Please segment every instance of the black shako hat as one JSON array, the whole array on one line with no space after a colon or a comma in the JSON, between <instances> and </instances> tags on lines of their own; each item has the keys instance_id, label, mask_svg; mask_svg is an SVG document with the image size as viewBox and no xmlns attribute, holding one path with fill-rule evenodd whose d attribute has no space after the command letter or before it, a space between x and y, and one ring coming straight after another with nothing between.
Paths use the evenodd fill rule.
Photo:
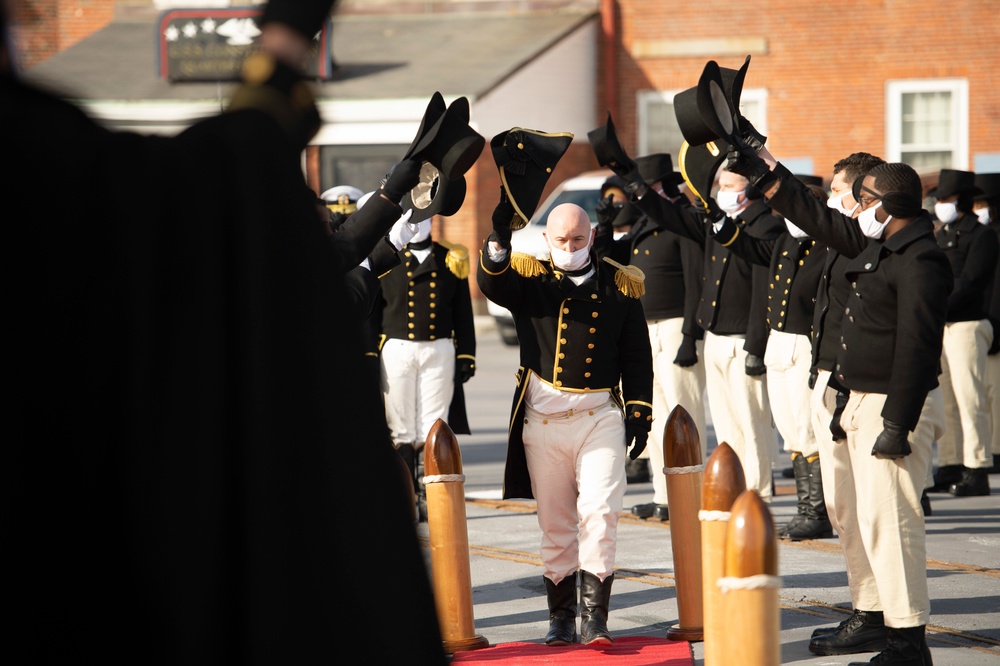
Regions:
<instances>
[{"instance_id":1,"label":"black shako hat","mask_svg":"<svg viewBox=\"0 0 1000 666\"><path fill-rule=\"evenodd\" d=\"M640 177L648 184L659 182L666 184L670 183L678 185L684 182L683 175L673 169L672 159L670 153L658 153L635 158Z\"/></svg>"},{"instance_id":2,"label":"black shako hat","mask_svg":"<svg viewBox=\"0 0 1000 666\"><path fill-rule=\"evenodd\" d=\"M468 99L464 97L459 97L446 107L443 97L440 92L435 92L429 102L414 139L404 155L403 159L416 159L433 164L446 179L453 180L460 178L475 164L485 145L485 139L469 126L470 110Z\"/></svg>"},{"instance_id":3,"label":"black shako hat","mask_svg":"<svg viewBox=\"0 0 1000 666\"><path fill-rule=\"evenodd\" d=\"M570 146L574 135L570 133L549 133L525 128L516 127L496 134L490 142L492 154L499 171L502 186L517 214L511 223L511 229L517 229L524 227L537 208L544 188L558 162Z\"/></svg>"},{"instance_id":4,"label":"black shako hat","mask_svg":"<svg viewBox=\"0 0 1000 666\"><path fill-rule=\"evenodd\" d=\"M983 192L974 196L974 200L985 200L989 201L1000 197L1000 173L977 173L975 176L975 185Z\"/></svg>"},{"instance_id":5,"label":"black shako hat","mask_svg":"<svg viewBox=\"0 0 1000 666\"><path fill-rule=\"evenodd\" d=\"M976 195L982 193L981 189L976 186L974 172L951 169L941 169L937 185L928 191L928 196L934 197L938 199L965 194Z\"/></svg>"}]
</instances>

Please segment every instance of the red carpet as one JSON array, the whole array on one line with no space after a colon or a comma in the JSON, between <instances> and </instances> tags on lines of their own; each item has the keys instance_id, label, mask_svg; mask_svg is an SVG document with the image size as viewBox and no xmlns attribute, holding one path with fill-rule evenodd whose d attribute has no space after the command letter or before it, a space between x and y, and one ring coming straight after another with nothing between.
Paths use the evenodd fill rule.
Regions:
<instances>
[{"instance_id":1,"label":"red carpet","mask_svg":"<svg viewBox=\"0 0 1000 666\"><path fill-rule=\"evenodd\" d=\"M539 643L521 642L505 643L476 650L455 652L452 660L453 664L489 666L577 666L613 664L617 666L692 666L694 662L690 643L685 641L674 641L663 638L640 636L616 638L611 646L596 647L579 645L552 647Z\"/></svg>"}]
</instances>

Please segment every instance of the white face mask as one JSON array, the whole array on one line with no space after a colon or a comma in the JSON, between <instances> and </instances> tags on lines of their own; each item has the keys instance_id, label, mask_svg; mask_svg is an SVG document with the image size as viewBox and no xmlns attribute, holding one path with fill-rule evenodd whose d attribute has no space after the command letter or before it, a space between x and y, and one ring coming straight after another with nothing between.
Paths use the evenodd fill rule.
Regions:
<instances>
[{"instance_id":1,"label":"white face mask","mask_svg":"<svg viewBox=\"0 0 1000 666\"><path fill-rule=\"evenodd\" d=\"M785 217L785 224L788 231L793 238L799 239L807 237L808 234Z\"/></svg>"},{"instance_id":2,"label":"white face mask","mask_svg":"<svg viewBox=\"0 0 1000 666\"><path fill-rule=\"evenodd\" d=\"M849 190L840 194L836 194L830 197L827 202L828 207L848 216L853 216L854 211L858 208L858 204L855 204L855 207L848 211L843 205L843 200L850 192Z\"/></svg>"},{"instance_id":3,"label":"white face mask","mask_svg":"<svg viewBox=\"0 0 1000 666\"><path fill-rule=\"evenodd\" d=\"M977 216L980 223L984 225L988 225L991 221L989 208L981 208L974 211Z\"/></svg>"},{"instance_id":4,"label":"white face mask","mask_svg":"<svg viewBox=\"0 0 1000 666\"><path fill-rule=\"evenodd\" d=\"M740 197L744 195L746 190L737 192L727 191L719 191L715 197L720 209L730 215L740 209L744 202L739 201Z\"/></svg>"},{"instance_id":5,"label":"white face mask","mask_svg":"<svg viewBox=\"0 0 1000 666\"><path fill-rule=\"evenodd\" d=\"M892 218L890 215L884 222L879 222L876 217L876 210L881 207L881 201L877 204L861 212L857 219L863 234L868 238L877 239L881 237L884 229Z\"/></svg>"},{"instance_id":6,"label":"white face mask","mask_svg":"<svg viewBox=\"0 0 1000 666\"><path fill-rule=\"evenodd\" d=\"M419 222L417 231L410 240L411 243L419 243L428 238L431 232L432 224L430 219Z\"/></svg>"},{"instance_id":7,"label":"white face mask","mask_svg":"<svg viewBox=\"0 0 1000 666\"><path fill-rule=\"evenodd\" d=\"M952 222L958 217L957 202L943 203L939 202L935 204L935 214L939 221L945 224Z\"/></svg>"},{"instance_id":8,"label":"white face mask","mask_svg":"<svg viewBox=\"0 0 1000 666\"><path fill-rule=\"evenodd\" d=\"M549 250L552 261L557 267L567 271L575 271L580 269L587 265L590 260L590 249L589 245L573 252L569 252L556 248L550 246Z\"/></svg>"}]
</instances>

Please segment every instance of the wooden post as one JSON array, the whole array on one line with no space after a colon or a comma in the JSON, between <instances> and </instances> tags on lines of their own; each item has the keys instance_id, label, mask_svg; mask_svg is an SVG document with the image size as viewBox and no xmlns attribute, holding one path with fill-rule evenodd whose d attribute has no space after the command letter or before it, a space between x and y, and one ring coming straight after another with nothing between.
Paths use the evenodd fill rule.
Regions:
<instances>
[{"instance_id":1,"label":"wooden post","mask_svg":"<svg viewBox=\"0 0 1000 666\"><path fill-rule=\"evenodd\" d=\"M753 489L742 492L733 504L727 532L724 577L717 581L725 598L726 620L723 654L719 663L737 663L747 666L779 666L781 657L779 591L777 540L773 519L767 506Z\"/></svg>"},{"instance_id":2,"label":"wooden post","mask_svg":"<svg viewBox=\"0 0 1000 666\"><path fill-rule=\"evenodd\" d=\"M667 630L667 638L672 640L701 641L703 636L701 537L701 525L698 517L701 505L703 470L700 440L696 425L684 407L677 405L671 412L664 427L663 444L664 472L667 476L668 501L670 509L670 528L678 606L679 623Z\"/></svg>"},{"instance_id":3,"label":"wooden post","mask_svg":"<svg viewBox=\"0 0 1000 666\"><path fill-rule=\"evenodd\" d=\"M719 657L727 626L724 598L718 586L718 581L724 573L726 534L733 504L736 498L747 489L741 462L732 447L725 442L720 442L706 461L702 494L702 508L699 514L702 527L702 539L701 544L703 577L702 584L704 620L704 666L728 666L726 661Z\"/></svg>"},{"instance_id":4,"label":"wooden post","mask_svg":"<svg viewBox=\"0 0 1000 666\"><path fill-rule=\"evenodd\" d=\"M448 654L463 650L479 649L490 645L481 635L475 635L471 585L471 573L461 456L456 437L450 428L441 418L432 425L428 434L424 454L425 486L434 596L445 650Z\"/></svg>"}]
</instances>

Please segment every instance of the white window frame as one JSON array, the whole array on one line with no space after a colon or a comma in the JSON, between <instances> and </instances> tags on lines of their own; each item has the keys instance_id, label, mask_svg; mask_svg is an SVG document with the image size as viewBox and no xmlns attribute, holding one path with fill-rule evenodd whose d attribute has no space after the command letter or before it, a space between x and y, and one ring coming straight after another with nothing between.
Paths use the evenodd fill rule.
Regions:
<instances>
[{"instance_id":1,"label":"white window frame","mask_svg":"<svg viewBox=\"0 0 1000 666\"><path fill-rule=\"evenodd\" d=\"M906 146L908 152L924 149L928 151L947 149L952 150L952 164L946 168L967 169L969 161L969 105L968 80L959 78L892 80L886 81L886 102L885 131L887 146L886 154L889 161L894 162L902 161L903 146L902 139L902 95L912 93L937 92L951 92L951 107L952 118L951 135L948 145Z\"/></svg>"},{"instance_id":2,"label":"white window frame","mask_svg":"<svg viewBox=\"0 0 1000 666\"><path fill-rule=\"evenodd\" d=\"M638 133L637 142L639 155L645 155L651 153L650 140L647 128L651 105L657 102L667 104L672 108L674 96L682 90L646 90L637 92L637 107ZM741 95L741 108L744 102L751 101L755 103L757 113L746 116L757 130L762 134L766 136L768 132L767 123L767 116L768 93L766 88L743 88ZM680 144L668 150L671 154L676 155L680 148Z\"/></svg>"}]
</instances>

